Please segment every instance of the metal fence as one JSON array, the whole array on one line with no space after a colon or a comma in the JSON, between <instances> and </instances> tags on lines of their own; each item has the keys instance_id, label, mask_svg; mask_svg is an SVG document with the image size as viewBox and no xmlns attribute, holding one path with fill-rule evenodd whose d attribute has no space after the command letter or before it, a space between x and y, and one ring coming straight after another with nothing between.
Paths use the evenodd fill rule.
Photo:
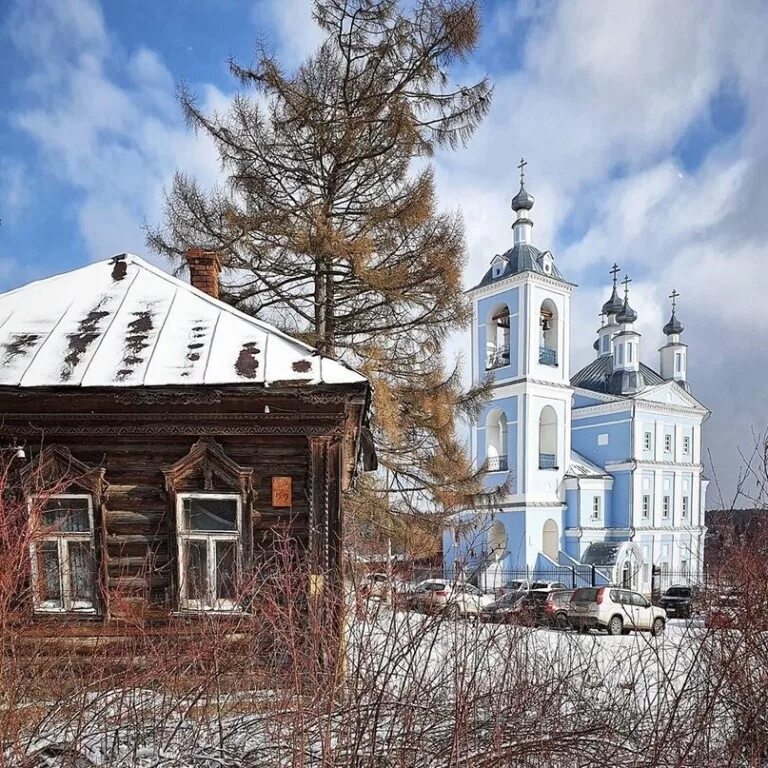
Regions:
<instances>
[{"instance_id":1,"label":"metal fence","mask_svg":"<svg viewBox=\"0 0 768 768\"><path fill-rule=\"evenodd\" d=\"M663 570L657 565L647 570L625 576L625 583L612 582L610 570L591 565L553 565L549 567L511 570L495 570L490 574L488 569L446 569L439 567L415 567L394 569L393 575L400 580L416 583L422 580L439 578L468 582L487 592L500 593L518 587L529 588L537 582L559 582L567 589L594 586L617 586L639 591L647 595L658 596L671 586L697 586L704 590L716 590L721 586L718 579L702 568L699 573L690 570L678 571Z\"/></svg>"}]
</instances>

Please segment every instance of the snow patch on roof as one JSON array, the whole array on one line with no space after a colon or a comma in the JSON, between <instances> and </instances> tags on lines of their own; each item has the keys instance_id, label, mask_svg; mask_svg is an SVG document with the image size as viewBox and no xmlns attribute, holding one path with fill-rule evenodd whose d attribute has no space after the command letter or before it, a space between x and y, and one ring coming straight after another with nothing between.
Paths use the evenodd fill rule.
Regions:
<instances>
[{"instance_id":1,"label":"snow patch on roof","mask_svg":"<svg viewBox=\"0 0 768 768\"><path fill-rule=\"evenodd\" d=\"M0 385L28 387L49 386L113 387L250 383L267 385L278 382L312 385L362 383L366 378L340 362L319 356L314 349L265 323L213 298L129 253L32 283L0 295Z\"/></svg>"}]
</instances>

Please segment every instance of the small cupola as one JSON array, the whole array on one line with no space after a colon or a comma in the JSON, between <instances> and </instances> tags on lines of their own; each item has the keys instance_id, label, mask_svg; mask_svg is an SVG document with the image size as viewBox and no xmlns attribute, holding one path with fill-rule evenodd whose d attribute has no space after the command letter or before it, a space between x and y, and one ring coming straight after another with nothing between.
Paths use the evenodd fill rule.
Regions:
<instances>
[{"instance_id":1,"label":"small cupola","mask_svg":"<svg viewBox=\"0 0 768 768\"><path fill-rule=\"evenodd\" d=\"M665 380L675 380L688 391L689 387L687 380L687 347L680 338L684 328L676 313L676 301L679 296L677 291L673 290L669 297L671 301L671 315L669 321L663 326L663 332L667 339L667 343L660 348L660 373Z\"/></svg>"},{"instance_id":2,"label":"small cupola","mask_svg":"<svg viewBox=\"0 0 768 768\"><path fill-rule=\"evenodd\" d=\"M607 356L612 354L612 337L620 330L616 321L616 317L623 308L623 302L618 294L617 287L617 276L620 271L619 266L615 263L609 272L612 276L613 284L611 296L602 306L602 310L600 314L601 324L598 330L598 339L595 345L598 357Z\"/></svg>"},{"instance_id":3,"label":"small cupola","mask_svg":"<svg viewBox=\"0 0 768 768\"><path fill-rule=\"evenodd\" d=\"M522 157L518 167L520 174L520 188L517 194L512 198L511 207L517 218L513 221L514 245L523 244L531 244L532 224L530 213L534 203L534 197L525 189L525 167L527 163Z\"/></svg>"},{"instance_id":4,"label":"small cupola","mask_svg":"<svg viewBox=\"0 0 768 768\"><path fill-rule=\"evenodd\" d=\"M633 394L641 390L644 386L644 382L640 367L640 334L632 327L638 316L636 311L630 307L628 297L630 278L626 275L623 282L624 288L624 299L621 310L616 316L616 320L621 326L620 331L612 339L613 353L613 391L622 394Z\"/></svg>"}]
</instances>

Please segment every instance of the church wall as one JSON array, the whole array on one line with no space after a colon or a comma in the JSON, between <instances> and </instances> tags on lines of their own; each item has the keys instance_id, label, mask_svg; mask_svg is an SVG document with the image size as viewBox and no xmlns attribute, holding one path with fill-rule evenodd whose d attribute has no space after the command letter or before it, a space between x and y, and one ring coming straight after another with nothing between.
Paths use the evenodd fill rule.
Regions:
<instances>
[{"instance_id":1,"label":"church wall","mask_svg":"<svg viewBox=\"0 0 768 768\"><path fill-rule=\"evenodd\" d=\"M503 511L497 518L504 523L507 534L507 540L509 553L504 566L509 570L523 570L526 566L526 519L525 510L518 508Z\"/></svg>"},{"instance_id":2,"label":"church wall","mask_svg":"<svg viewBox=\"0 0 768 768\"><path fill-rule=\"evenodd\" d=\"M627 528L631 526L632 504L632 474L630 470L622 470L611 473L614 479L610 519L606 523L607 526L618 528Z\"/></svg>"},{"instance_id":3,"label":"church wall","mask_svg":"<svg viewBox=\"0 0 768 768\"><path fill-rule=\"evenodd\" d=\"M565 528L574 528L579 526L579 490L575 488L573 489L567 489L565 494L566 504L566 509L564 515L564 520Z\"/></svg>"},{"instance_id":4,"label":"church wall","mask_svg":"<svg viewBox=\"0 0 768 768\"><path fill-rule=\"evenodd\" d=\"M572 446L575 451L599 466L605 467L606 462L626 460L630 456L631 446L631 423L629 417L629 410L616 413L602 414L581 419L574 418L571 429Z\"/></svg>"}]
</instances>

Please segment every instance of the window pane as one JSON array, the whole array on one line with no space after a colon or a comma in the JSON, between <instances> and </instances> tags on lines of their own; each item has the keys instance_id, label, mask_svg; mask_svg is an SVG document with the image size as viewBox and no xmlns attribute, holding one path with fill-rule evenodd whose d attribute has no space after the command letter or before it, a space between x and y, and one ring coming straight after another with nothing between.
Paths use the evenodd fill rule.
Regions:
<instances>
[{"instance_id":1,"label":"window pane","mask_svg":"<svg viewBox=\"0 0 768 768\"><path fill-rule=\"evenodd\" d=\"M215 541L216 555L216 587L218 599L234 599L235 595L234 583L236 574L236 541Z\"/></svg>"},{"instance_id":2,"label":"window pane","mask_svg":"<svg viewBox=\"0 0 768 768\"><path fill-rule=\"evenodd\" d=\"M62 608L62 600L58 546L56 541L46 541L38 544L36 549L37 559L38 582L37 586L38 592L38 598L42 608Z\"/></svg>"},{"instance_id":3,"label":"window pane","mask_svg":"<svg viewBox=\"0 0 768 768\"><path fill-rule=\"evenodd\" d=\"M68 541L71 599L73 608L93 608L95 597L94 580L95 570L90 542L82 541Z\"/></svg>"},{"instance_id":4,"label":"window pane","mask_svg":"<svg viewBox=\"0 0 768 768\"><path fill-rule=\"evenodd\" d=\"M218 499L203 497L184 498L184 525L187 530L202 531L237 531L237 501L233 499Z\"/></svg>"},{"instance_id":5,"label":"window pane","mask_svg":"<svg viewBox=\"0 0 768 768\"><path fill-rule=\"evenodd\" d=\"M207 559L207 542L190 540L185 543L185 551L186 595L188 599L198 599L207 600L208 594Z\"/></svg>"},{"instance_id":6,"label":"window pane","mask_svg":"<svg viewBox=\"0 0 768 768\"><path fill-rule=\"evenodd\" d=\"M51 498L44 502L42 509L42 519L44 526L53 528L57 531L66 532L90 532L90 526L88 507L88 500L84 498Z\"/></svg>"}]
</instances>

